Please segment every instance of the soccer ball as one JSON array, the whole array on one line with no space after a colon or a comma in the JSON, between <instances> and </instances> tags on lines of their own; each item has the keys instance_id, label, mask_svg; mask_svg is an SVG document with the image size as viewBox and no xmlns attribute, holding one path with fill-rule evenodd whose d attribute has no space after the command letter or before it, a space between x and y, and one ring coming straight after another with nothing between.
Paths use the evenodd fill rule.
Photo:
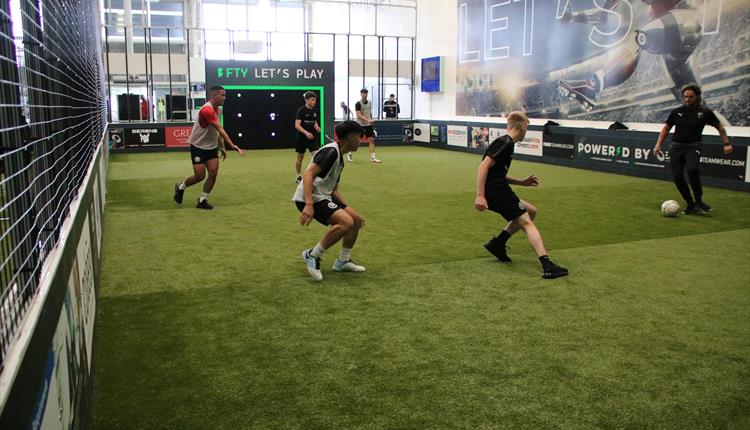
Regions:
<instances>
[{"instance_id":1,"label":"soccer ball","mask_svg":"<svg viewBox=\"0 0 750 430\"><path fill-rule=\"evenodd\" d=\"M663 202L661 206L661 211L662 215L670 217L676 216L679 211L680 207L676 201L672 200L668 200Z\"/></svg>"}]
</instances>

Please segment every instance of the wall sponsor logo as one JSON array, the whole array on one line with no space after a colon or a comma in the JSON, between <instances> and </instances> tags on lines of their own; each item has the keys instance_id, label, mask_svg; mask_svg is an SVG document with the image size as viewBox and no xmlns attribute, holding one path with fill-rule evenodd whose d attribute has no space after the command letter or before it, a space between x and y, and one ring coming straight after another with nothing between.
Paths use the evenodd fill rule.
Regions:
<instances>
[{"instance_id":1,"label":"wall sponsor logo","mask_svg":"<svg viewBox=\"0 0 750 430\"><path fill-rule=\"evenodd\" d=\"M659 168L664 168L666 157L661 154L654 154L653 148L633 145L629 146L597 143L588 142L586 137L582 137L577 144L576 149L579 157L595 161L611 163L626 164L631 164L639 166Z\"/></svg>"},{"instance_id":2,"label":"wall sponsor logo","mask_svg":"<svg viewBox=\"0 0 750 430\"><path fill-rule=\"evenodd\" d=\"M430 142L430 125L425 123L414 123L414 141L419 142Z\"/></svg>"},{"instance_id":3,"label":"wall sponsor logo","mask_svg":"<svg viewBox=\"0 0 750 430\"><path fill-rule=\"evenodd\" d=\"M723 153L723 146L720 144L716 145L705 145L701 151L700 166L701 175L711 177L726 179L747 181L747 161L748 151L746 146L735 145L732 154L727 155Z\"/></svg>"},{"instance_id":4,"label":"wall sponsor logo","mask_svg":"<svg viewBox=\"0 0 750 430\"><path fill-rule=\"evenodd\" d=\"M543 133L539 131L527 131L525 138L521 141L515 143L514 153L541 157L543 153Z\"/></svg>"},{"instance_id":5,"label":"wall sponsor logo","mask_svg":"<svg viewBox=\"0 0 750 430\"><path fill-rule=\"evenodd\" d=\"M128 147L155 146L165 146L165 132L164 128L134 128L132 129L126 129L125 133L125 145Z\"/></svg>"},{"instance_id":6,"label":"wall sponsor logo","mask_svg":"<svg viewBox=\"0 0 750 430\"><path fill-rule=\"evenodd\" d=\"M466 126L447 125L447 144L452 146L467 147L468 139L468 132Z\"/></svg>"},{"instance_id":7,"label":"wall sponsor logo","mask_svg":"<svg viewBox=\"0 0 750 430\"><path fill-rule=\"evenodd\" d=\"M543 133L543 156L548 157L568 159L575 159L575 135L571 134L556 134Z\"/></svg>"},{"instance_id":8,"label":"wall sponsor logo","mask_svg":"<svg viewBox=\"0 0 750 430\"><path fill-rule=\"evenodd\" d=\"M413 124L403 124L402 127L402 142L405 143L409 143L413 141L414 131Z\"/></svg>"},{"instance_id":9,"label":"wall sponsor logo","mask_svg":"<svg viewBox=\"0 0 750 430\"><path fill-rule=\"evenodd\" d=\"M112 149L118 148L122 148L124 145L124 129L120 127L110 127L108 131L109 135L109 144Z\"/></svg>"},{"instance_id":10,"label":"wall sponsor logo","mask_svg":"<svg viewBox=\"0 0 750 430\"><path fill-rule=\"evenodd\" d=\"M178 126L174 127L166 127L166 147L185 147L189 146L188 139L190 135L192 130L192 126Z\"/></svg>"}]
</instances>

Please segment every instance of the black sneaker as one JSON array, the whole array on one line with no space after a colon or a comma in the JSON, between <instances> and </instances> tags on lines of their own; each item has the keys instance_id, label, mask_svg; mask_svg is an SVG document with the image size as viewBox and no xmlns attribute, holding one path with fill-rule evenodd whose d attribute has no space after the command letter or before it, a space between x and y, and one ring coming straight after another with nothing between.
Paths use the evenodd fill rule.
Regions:
<instances>
[{"instance_id":1,"label":"black sneaker","mask_svg":"<svg viewBox=\"0 0 750 430\"><path fill-rule=\"evenodd\" d=\"M298 184L302 181L302 177L301 176L297 176L296 179L296 184Z\"/></svg>"},{"instance_id":2,"label":"black sneaker","mask_svg":"<svg viewBox=\"0 0 750 430\"><path fill-rule=\"evenodd\" d=\"M512 262L511 258L507 255L507 251L508 247L504 245L500 245L494 237L485 243L483 245L487 251L494 255L500 262L508 263Z\"/></svg>"},{"instance_id":3,"label":"black sneaker","mask_svg":"<svg viewBox=\"0 0 750 430\"><path fill-rule=\"evenodd\" d=\"M695 203L695 206L705 213L709 213L712 212L713 209L703 201L700 201Z\"/></svg>"},{"instance_id":4,"label":"black sneaker","mask_svg":"<svg viewBox=\"0 0 750 430\"><path fill-rule=\"evenodd\" d=\"M180 184L179 183L175 184L175 185L173 198L176 203L181 204L183 200L184 190L179 189Z\"/></svg>"},{"instance_id":5,"label":"black sneaker","mask_svg":"<svg viewBox=\"0 0 750 430\"><path fill-rule=\"evenodd\" d=\"M567 276L569 273L567 269L559 266L554 263L550 262L547 267L543 268L542 278L547 279L552 279L560 277Z\"/></svg>"},{"instance_id":6,"label":"black sneaker","mask_svg":"<svg viewBox=\"0 0 750 430\"><path fill-rule=\"evenodd\" d=\"M706 211L705 213L698 205L694 204L690 205L686 205L688 206L682 212L683 215L706 215Z\"/></svg>"},{"instance_id":7,"label":"black sneaker","mask_svg":"<svg viewBox=\"0 0 750 430\"><path fill-rule=\"evenodd\" d=\"M210 210L213 209L213 206L206 200L201 201L199 200L197 205L196 206L197 208L202 209Z\"/></svg>"}]
</instances>

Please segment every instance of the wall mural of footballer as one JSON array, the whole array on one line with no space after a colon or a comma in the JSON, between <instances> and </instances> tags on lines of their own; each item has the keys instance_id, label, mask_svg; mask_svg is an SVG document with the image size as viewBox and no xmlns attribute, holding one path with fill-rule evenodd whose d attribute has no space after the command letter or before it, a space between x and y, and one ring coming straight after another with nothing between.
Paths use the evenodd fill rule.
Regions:
<instances>
[{"instance_id":1,"label":"wall mural of footballer","mask_svg":"<svg viewBox=\"0 0 750 430\"><path fill-rule=\"evenodd\" d=\"M671 90L676 100L682 102L681 88L689 83L701 84L688 61L700 41L702 33L702 21L697 7L684 0L641 0L650 6L649 14L652 19L636 30L633 37L613 51L603 67L586 80L559 80L558 89L561 95L575 100L582 104L589 110L595 107L597 97L606 88L619 86L629 78L636 69L642 50L661 56L674 85ZM613 10L621 4L623 0L607 0L601 8L594 8L578 12L565 11L562 22L589 24L605 24L611 15L604 10Z\"/></svg>"},{"instance_id":2,"label":"wall mural of footballer","mask_svg":"<svg viewBox=\"0 0 750 430\"><path fill-rule=\"evenodd\" d=\"M501 116L518 109L533 118L557 118L583 120L662 123L671 111L683 102L679 89L690 82L702 86L704 103L717 114L725 125L750 126L750 63L750 2L746 0L458 0L458 48L456 78L456 115Z\"/></svg>"}]
</instances>

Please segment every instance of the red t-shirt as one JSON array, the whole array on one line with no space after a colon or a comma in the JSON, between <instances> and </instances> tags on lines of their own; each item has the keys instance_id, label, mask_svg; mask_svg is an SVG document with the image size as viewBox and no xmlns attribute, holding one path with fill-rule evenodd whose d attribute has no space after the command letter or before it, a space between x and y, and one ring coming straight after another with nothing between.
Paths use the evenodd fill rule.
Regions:
<instances>
[{"instance_id":1,"label":"red t-shirt","mask_svg":"<svg viewBox=\"0 0 750 430\"><path fill-rule=\"evenodd\" d=\"M205 106L200 109L199 114L199 124L201 128L207 128L211 124L218 122L218 118L214 109L210 106Z\"/></svg>"}]
</instances>

